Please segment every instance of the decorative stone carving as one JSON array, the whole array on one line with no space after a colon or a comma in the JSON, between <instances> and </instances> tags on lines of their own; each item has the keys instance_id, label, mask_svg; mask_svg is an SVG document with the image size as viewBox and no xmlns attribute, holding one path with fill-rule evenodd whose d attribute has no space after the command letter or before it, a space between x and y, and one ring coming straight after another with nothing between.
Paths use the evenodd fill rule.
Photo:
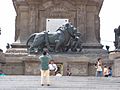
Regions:
<instances>
[{"instance_id":1,"label":"decorative stone carving","mask_svg":"<svg viewBox=\"0 0 120 90\"><path fill-rule=\"evenodd\" d=\"M52 1L48 1L44 3L43 4L44 9L45 8L49 8L49 7L53 6L53 5Z\"/></svg>"}]
</instances>

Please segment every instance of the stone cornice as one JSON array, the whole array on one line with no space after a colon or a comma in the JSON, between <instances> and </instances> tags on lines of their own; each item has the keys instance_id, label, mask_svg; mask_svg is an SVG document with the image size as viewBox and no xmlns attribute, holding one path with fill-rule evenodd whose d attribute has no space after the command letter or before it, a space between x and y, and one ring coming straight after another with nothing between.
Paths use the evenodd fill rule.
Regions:
<instances>
[{"instance_id":1,"label":"stone cornice","mask_svg":"<svg viewBox=\"0 0 120 90\"><path fill-rule=\"evenodd\" d=\"M18 7L21 6L27 6L29 4L25 1L27 0L12 0L13 2L13 3L16 13L18 13Z\"/></svg>"},{"instance_id":2,"label":"stone cornice","mask_svg":"<svg viewBox=\"0 0 120 90\"><path fill-rule=\"evenodd\" d=\"M99 11L100 11L102 5L104 0L65 0L68 2L74 5L82 5L80 4L85 5L94 5L98 7ZM14 7L16 8L16 6L21 5L35 4L42 4L48 2L53 2L58 3L63 1L61 0L13 0Z\"/></svg>"},{"instance_id":3,"label":"stone cornice","mask_svg":"<svg viewBox=\"0 0 120 90\"><path fill-rule=\"evenodd\" d=\"M12 0L15 6L16 5L27 5L27 4L26 0Z\"/></svg>"},{"instance_id":4,"label":"stone cornice","mask_svg":"<svg viewBox=\"0 0 120 90\"><path fill-rule=\"evenodd\" d=\"M100 11L104 0L88 0L88 1L87 5L92 6L90 5L95 6L98 8L98 14Z\"/></svg>"},{"instance_id":5,"label":"stone cornice","mask_svg":"<svg viewBox=\"0 0 120 90\"><path fill-rule=\"evenodd\" d=\"M101 9L103 4L104 0L100 0L99 5L99 13Z\"/></svg>"},{"instance_id":6,"label":"stone cornice","mask_svg":"<svg viewBox=\"0 0 120 90\"><path fill-rule=\"evenodd\" d=\"M48 2L43 2L42 5L39 5L39 10L45 10L55 7L57 8L55 9L59 8L58 12L59 10L60 12L63 8L63 7L67 9L68 10L76 10L76 6L69 2L66 1L62 2L64 1L60 1L58 5L58 3L55 3L51 1L46 1ZM60 9L61 9L61 10L60 11Z\"/></svg>"}]
</instances>

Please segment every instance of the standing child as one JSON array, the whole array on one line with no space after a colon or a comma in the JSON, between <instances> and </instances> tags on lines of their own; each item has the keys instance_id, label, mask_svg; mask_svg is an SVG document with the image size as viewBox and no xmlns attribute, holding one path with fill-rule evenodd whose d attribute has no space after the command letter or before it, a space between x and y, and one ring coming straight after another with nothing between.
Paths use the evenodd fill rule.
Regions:
<instances>
[{"instance_id":1,"label":"standing child","mask_svg":"<svg viewBox=\"0 0 120 90\"><path fill-rule=\"evenodd\" d=\"M105 64L103 73L104 77L108 77L109 72L107 66Z\"/></svg>"},{"instance_id":2,"label":"standing child","mask_svg":"<svg viewBox=\"0 0 120 90\"><path fill-rule=\"evenodd\" d=\"M107 76L112 76L112 69L110 65L108 69L109 71L109 75Z\"/></svg>"},{"instance_id":3,"label":"standing child","mask_svg":"<svg viewBox=\"0 0 120 90\"><path fill-rule=\"evenodd\" d=\"M97 68L96 76L99 77L103 76L103 72L102 74L103 71L102 68L102 60L103 59L99 58L98 57Z\"/></svg>"}]
</instances>

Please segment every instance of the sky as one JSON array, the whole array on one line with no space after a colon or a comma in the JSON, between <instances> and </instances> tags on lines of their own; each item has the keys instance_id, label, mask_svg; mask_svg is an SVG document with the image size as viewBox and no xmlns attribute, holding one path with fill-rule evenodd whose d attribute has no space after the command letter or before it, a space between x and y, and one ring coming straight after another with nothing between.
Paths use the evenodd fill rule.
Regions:
<instances>
[{"instance_id":1,"label":"sky","mask_svg":"<svg viewBox=\"0 0 120 90\"><path fill-rule=\"evenodd\" d=\"M119 3L120 5L120 0L104 0L104 1L100 14L100 18L101 22L100 20L101 24L100 29L101 42L105 47L106 45L110 46L110 49L111 51L115 49L114 45L113 41L114 43L115 37L114 30L116 27L117 29L120 24L120 19L119 21L120 16L120 12L119 11L120 6Z\"/></svg>"},{"instance_id":2,"label":"sky","mask_svg":"<svg viewBox=\"0 0 120 90\"><path fill-rule=\"evenodd\" d=\"M100 15L100 30L101 44L105 46L107 45L110 46L110 51L111 51L115 49L113 42L114 42L114 30L116 27L117 29L120 24L120 12L118 10L120 7L120 0L104 0L103 7L102 5L101 11L99 17ZM14 42L15 30L15 21L16 13L13 6L12 0L0 0L0 26L1 30L0 41L0 48L5 51L6 51L6 47L7 43L8 43L12 44ZM105 47L104 48L105 50Z\"/></svg>"}]
</instances>

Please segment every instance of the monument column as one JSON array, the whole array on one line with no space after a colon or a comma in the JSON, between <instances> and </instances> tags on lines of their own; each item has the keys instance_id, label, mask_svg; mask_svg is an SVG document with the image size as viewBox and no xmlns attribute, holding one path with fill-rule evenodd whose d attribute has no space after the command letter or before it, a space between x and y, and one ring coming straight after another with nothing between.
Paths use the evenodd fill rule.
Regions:
<instances>
[{"instance_id":1,"label":"monument column","mask_svg":"<svg viewBox=\"0 0 120 90\"><path fill-rule=\"evenodd\" d=\"M86 32L86 4L81 5L83 4L78 4L77 7L77 17L76 22L77 20L77 26L78 32L82 33L82 37L81 37L85 44L86 38L86 34L85 36Z\"/></svg>"},{"instance_id":2,"label":"monument column","mask_svg":"<svg viewBox=\"0 0 120 90\"><path fill-rule=\"evenodd\" d=\"M100 28L99 24L100 24L98 11L97 6L88 5L86 8L87 13L86 16L86 41L85 46L92 48L102 48L102 45L98 42L100 42Z\"/></svg>"},{"instance_id":3,"label":"monument column","mask_svg":"<svg viewBox=\"0 0 120 90\"><path fill-rule=\"evenodd\" d=\"M25 43L27 39L26 35L28 34L28 22L29 18L28 7L26 6L19 6L19 11L18 9L19 13L18 11L19 15L19 16L16 17L17 23L19 23L19 28L17 25L16 29L17 27L17 32L16 33L18 34L16 38L16 41L14 42L21 43Z\"/></svg>"},{"instance_id":4,"label":"monument column","mask_svg":"<svg viewBox=\"0 0 120 90\"><path fill-rule=\"evenodd\" d=\"M95 15L95 33L97 41L100 43L100 18L97 12Z\"/></svg>"},{"instance_id":5,"label":"monument column","mask_svg":"<svg viewBox=\"0 0 120 90\"><path fill-rule=\"evenodd\" d=\"M38 24L37 26L38 22L37 19L38 21L38 6L33 4L34 5L30 5L29 10L29 36L34 33L38 31L37 28Z\"/></svg>"},{"instance_id":6,"label":"monument column","mask_svg":"<svg viewBox=\"0 0 120 90\"><path fill-rule=\"evenodd\" d=\"M87 6L87 21L86 25L87 23L86 31L87 29L86 36L87 34L86 43L98 43L97 38L96 40L95 29L95 21L94 23L95 19L95 15L94 12L96 11L96 7L94 6Z\"/></svg>"}]
</instances>

